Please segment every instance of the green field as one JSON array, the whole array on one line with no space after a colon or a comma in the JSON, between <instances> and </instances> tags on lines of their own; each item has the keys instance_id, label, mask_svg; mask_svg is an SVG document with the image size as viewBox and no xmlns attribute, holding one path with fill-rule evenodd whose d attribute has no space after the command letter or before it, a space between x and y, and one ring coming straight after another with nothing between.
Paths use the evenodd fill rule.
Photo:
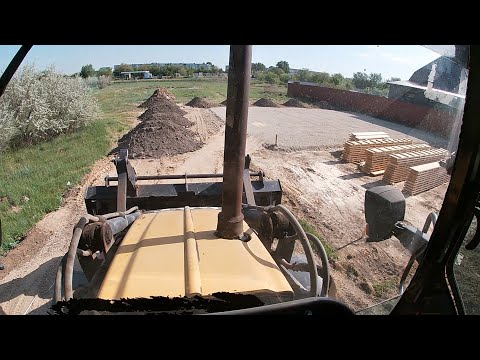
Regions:
<instances>
[{"instance_id":1,"label":"green field","mask_svg":"<svg viewBox=\"0 0 480 360\"><path fill-rule=\"evenodd\" d=\"M204 97L213 102L220 103L226 99L227 91L227 80L202 80L181 79L177 80L149 80L127 81L115 81L107 90L104 94L108 97L111 91L124 95L116 102L112 102L111 106L118 106L121 101L140 101L146 99L152 94L154 90L160 87L166 88L174 94L178 102L185 103L189 102L193 97ZM286 85L273 85L252 81L250 92L250 100L256 100L262 98L268 98L280 103L284 102L288 99L286 96L287 89Z\"/></svg>"},{"instance_id":2,"label":"green field","mask_svg":"<svg viewBox=\"0 0 480 360\"><path fill-rule=\"evenodd\" d=\"M131 127L138 104L147 98L159 87L164 87L173 92L179 102L186 103L196 96L205 97L214 102L220 102L226 99L227 80L148 80L146 81L119 81L106 88L94 92L101 109L100 117L89 126L75 133L60 136L52 141L0 154L0 215L2 222L3 242L0 248L0 254L16 246L22 239L30 228L46 214L59 208L63 202L63 197L70 188L77 185L97 160L107 155L115 145L117 139ZM250 95L252 100L264 97L280 102L286 101L286 86L262 84L253 82Z\"/></svg>"}]
</instances>

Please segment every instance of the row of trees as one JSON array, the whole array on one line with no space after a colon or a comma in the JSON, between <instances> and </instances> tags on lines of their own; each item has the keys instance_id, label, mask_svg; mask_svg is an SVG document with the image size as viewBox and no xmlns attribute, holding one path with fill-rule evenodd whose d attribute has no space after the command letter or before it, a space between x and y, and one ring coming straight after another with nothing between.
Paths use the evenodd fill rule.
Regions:
<instances>
[{"instance_id":1,"label":"row of trees","mask_svg":"<svg viewBox=\"0 0 480 360\"><path fill-rule=\"evenodd\" d=\"M184 66L168 65L163 66L152 64L148 64L137 66L132 66L132 65L123 63L116 67L116 68L113 72L113 76L119 76L121 72L136 71L149 71L155 76L175 76L177 73L181 76L191 76L195 73L201 72L216 75L223 73L223 69L220 68L214 65L210 62L205 63L211 66L202 66L198 69L195 69Z\"/></svg>"},{"instance_id":2,"label":"row of trees","mask_svg":"<svg viewBox=\"0 0 480 360\"><path fill-rule=\"evenodd\" d=\"M81 70L79 74L82 78L97 77L103 76L110 77L111 77L113 72L111 67L103 67L98 70L99 71L95 70L92 64L89 64L82 66Z\"/></svg>"},{"instance_id":3,"label":"row of trees","mask_svg":"<svg viewBox=\"0 0 480 360\"><path fill-rule=\"evenodd\" d=\"M352 78L345 78L341 73L330 74L326 72L314 72L307 69L302 69L295 72L290 72L290 67L287 61L279 61L274 68L272 65L268 69L263 63L252 63L251 69L253 77L260 81L264 81L271 84L280 83L286 83L290 80L318 83L325 86L329 86L346 89L355 89L367 92L376 93L384 93L387 89L387 82L400 80L400 78L393 77L384 81L380 73L374 73L368 74L364 72L358 72L354 73Z\"/></svg>"},{"instance_id":4,"label":"row of trees","mask_svg":"<svg viewBox=\"0 0 480 360\"><path fill-rule=\"evenodd\" d=\"M393 77L385 81L380 73L374 73L368 74L364 72L358 72L354 73L352 78L346 78L341 73L330 74L326 72L315 72L308 69L302 69L292 73L288 61L280 61L274 66L267 67L262 63L252 63L251 68L252 76L260 81L264 81L271 84L286 83L291 80L317 83L326 86L331 86L346 89L356 89L362 91L374 93L384 93L387 89L387 81L399 81L401 79ZM196 69L189 68L185 66L165 65L163 66L151 64L136 66L123 63L114 70L109 67L103 67L96 71L91 64L83 66L79 74L82 78L119 76L121 72L134 71L149 71L155 76L163 76L170 77L178 75L183 76L191 76L197 72L208 73L216 75L225 72L208 61L206 66Z\"/></svg>"},{"instance_id":5,"label":"row of trees","mask_svg":"<svg viewBox=\"0 0 480 360\"><path fill-rule=\"evenodd\" d=\"M217 75L225 72L220 68L214 65L210 62L206 62L206 66L202 66L198 69L190 68L186 66L166 65L162 66L158 65L150 64L135 66L123 63L118 66L114 69L110 67L103 67L96 71L92 64L89 64L82 66L81 71L73 76L77 76L78 75L84 78L98 77L103 76L110 77L114 76L119 77L121 72L136 71L149 71L155 76L165 76L169 77L178 75L183 76L191 76L195 73L201 72Z\"/></svg>"}]
</instances>

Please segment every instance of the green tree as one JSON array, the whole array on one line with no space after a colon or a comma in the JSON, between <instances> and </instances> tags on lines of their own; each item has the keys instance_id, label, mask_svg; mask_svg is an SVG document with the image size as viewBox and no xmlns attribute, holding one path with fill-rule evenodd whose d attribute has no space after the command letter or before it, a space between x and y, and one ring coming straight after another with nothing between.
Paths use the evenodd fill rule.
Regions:
<instances>
[{"instance_id":1,"label":"green tree","mask_svg":"<svg viewBox=\"0 0 480 360\"><path fill-rule=\"evenodd\" d=\"M266 66L262 63L258 62L260 63L252 63L251 66L251 70L254 74L260 71L264 71L266 70Z\"/></svg>"},{"instance_id":2,"label":"green tree","mask_svg":"<svg viewBox=\"0 0 480 360\"><path fill-rule=\"evenodd\" d=\"M296 79L297 80L305 82L309 81L311 76L310 71L307 69L302 69L298 71L295 77Z\"/></svg>"},{"instance_id":3,"label":"green tree","mask_svg":"<svg viewBox=\"0 0 480 360\"><path fill-rule=\"evenodd\" d=\"M343 85L343 84L345 80L342 74L338 73L331 75L329 82L334 85L339 86Z\"/></svg>"},{"instance_id":4,"label":"green tree","mask_svg":"<svg viewBox=\"0 0 480 360\"><path fill-rule=\"evenodd\" d=\"M368 74L367 74L363 72L357 72L353 74L353 77L352 81L355 87L359 89L364 89L370 86L370 80Z\"/></svg>"},{"instance_id":5,"label":"green tree","mask_svg":"<svg viewBox=\"0 0 480 360\"><path fill-rule=\"evenodd\" d=\"M133 69L132 65L123 63L122 64L115 66L114 70L113 72L114 76L120 76L121 71L122 72L126 72L133 71Z\"/></svg>"},{"instance_id":6,"label":"green tree","mask_svg":"<svg viewBox=\"0 0 480 360\"><path fill-rule=\"evenodd\" d=\"M265 77L265 81L271 84L274 84L279 82L280 80L279 76L276 73L272 72L268 72Z\"/></svg>"},{"instance_id":7,"label":"green tree","mask_svg":"<svg viewBox=\"0 0 480 360\"><path fill-rule=\"evenodd\" d=\"M109 77L112 76L112 68L110 67L103 67L99 69L97 73L97 76L105 76Z\"/></svg>"},{"instance_id":8,"label":"green tree","mask_svg":"<svg viewBox=\"0 0 480 360\"><path fill-rule=\"evenodd\" d=\"M159 65L153 65L151 66L150 67L150 72L153 74L151 75L157 76L161 75L161 69Z\"/></svg>"},{"instance_id":9,"label":"green tree","mask_svg":"<svg viewBox=\"0 0 480 360\"><path fill-rule=\"evenodd\" d=\"M379 73L372 73L369 75L369 79L370 83L369 86L372 87L376 87L382 83L382 75Z\"/></svg>"},{"instance_id":10,"label":"green tree","mask_svg":"<svg viewBox=\"0 0 480 360\"><path fill-rule=\"evenodd\" d=\"M290 71L289 63L286 61L279 61L278 63L277 61L276 67L280 68L281 69L286 73L289 73Z\"/></svg>"},{"instance_id":11,"label":"green tree","mask_svg":"<svg viewBox=\"0 0 480 360\"><path fill-rule=\"evenodd\" d=\"M92 64L90 64L82 66L80 73L80 75L82 78L86 78L90 77L95 76L95 70Z\"/></svg>"},{"instance_id":12,"label":"green tree","mask_svg":"<svg viewBox=\"0 0 480 360\"><path fill-rule=\"evenodd\" d=\"M311 74L309 80L306 81L309 81L319 83L319 84L328 83L330 79L330 77L329 73L323 72L319 72L321 73L315 73Z\"/></svg>"},{"instance_id":13,"label":"green tree","mask_svg":"<svg viewBox=\"0 0 480 360\"><path fill-rule=\"evenodd\" d=\"M290 79L290 75L284 73L279 76L281 84L282 83L288 83L288 82Z\"/></svg>"},{"instance_id":14,"label":"green tree","mask_svg":"<svg viewBox=\"0 0 480 360\"><path fill-rule=\"evenodd\" d=\"M401 81L401 78L395 77L393 77L388 80L386 81L388 82Z\"/></svg>"},{"instance_id":15,"label":"green tree","mask_svg":"<svg viewBox=\"0 0 480 360\"><path fill-rule=\"evenodd\" d=\"M283 74L285 74L285 73L282 68L276 67L269 67L268 71L271 72L272 72L278 75L279 76Z\"/></svg>"},{"instance_id":16,"label":"green tree","mask_svg":"<svg viewBox=\"0 0 480 360\"><path fill-rule=\"evenodd\" d=\"M344 81L342 85L340 86L343 87L345 89L350 90L355 88L354 83L353 85L352 79L348 78L344 78Z\"/></svg>"},{"instance_id":17,"label":"green tree","mask_svg":"<svg viewBox=\"0 0 480 360\"><path fill-rule=\"evenodd\" d=\"M151 66L147 64L143 64L143 65L136 66L134 70L137 71L149 71L151 70Z\"/></svg>"},{"instance_id":18,"label":"green tree","mask_svg":"<svg viewBox=\"0 0 480 360\"><path fill-rule=\"evenodd\" d=\"M179 68L178 73L182 76L187 76L188 74L188 73L187 69L183 66Z\"/></svg>"},{"instance_id":19,"label":"green tree","mask_svg":"<svg viewBox=\"0 0 480 360\"><path fill-rule=\"evenodd\" d=\"M257 80L261 82L264 81L265 81L266 76L266 72L264 71L261 71L257 72L255 76Z\"/></svg>"}]
</instances>

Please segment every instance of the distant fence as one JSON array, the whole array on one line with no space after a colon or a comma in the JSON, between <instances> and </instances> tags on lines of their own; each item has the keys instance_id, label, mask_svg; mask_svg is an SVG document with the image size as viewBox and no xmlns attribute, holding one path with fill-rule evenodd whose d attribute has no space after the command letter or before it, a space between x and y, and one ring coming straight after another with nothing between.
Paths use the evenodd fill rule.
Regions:
<instances>
[{"instance_id":1,"label":"distant fence","mask_svg":"<svg viewBox=\"0 0 480 360\"><path fill-rule=\"evenodd\" d=\"M335 108L342 110L356 112L402 124L431 132L445 137L449 136L453 126L455 118L455 109L448 111L441 110L431 107L399 100L389 99L385 97L345 90L325 87L310 83L289 82L287 94L289 97L306 98L314 99L327 102Z\"/></svg>"}]
</instances>

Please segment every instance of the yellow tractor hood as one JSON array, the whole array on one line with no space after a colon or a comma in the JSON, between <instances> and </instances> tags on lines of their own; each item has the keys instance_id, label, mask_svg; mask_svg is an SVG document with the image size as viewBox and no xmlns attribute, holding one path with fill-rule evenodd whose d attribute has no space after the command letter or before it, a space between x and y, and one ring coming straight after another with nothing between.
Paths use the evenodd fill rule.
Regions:
<instances>
[{"instance_id":1,"label":"yellow tractor hood","mask_svg":"<svg viewBox=\"0 0 480 360\"><path fill-rule=\"evenodd\" d=\"M244 221L244 231L252 234L249 242L219 238L214 235L220 208L186 208L162 210L144 214L133 223L118 249L101 286L98 297L104 299L114 299L159 296L175 297L180 296L207 295L217 292L248 293L255 294L264 300L268 298L273 302L293 299L293 290L263 244Z\"/></svg>"}]
</instances>

